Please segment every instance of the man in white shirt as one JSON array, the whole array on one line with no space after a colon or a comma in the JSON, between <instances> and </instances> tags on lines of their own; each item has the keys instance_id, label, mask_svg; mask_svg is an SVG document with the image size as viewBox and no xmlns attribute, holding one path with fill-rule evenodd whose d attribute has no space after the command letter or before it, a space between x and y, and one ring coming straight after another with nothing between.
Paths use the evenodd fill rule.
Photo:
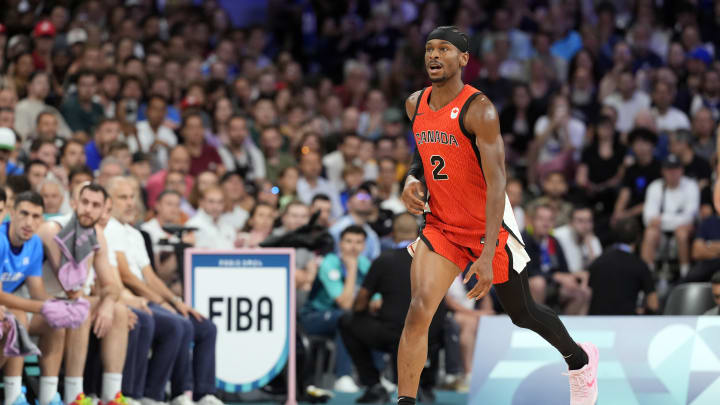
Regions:
<instances>
[{"instance_id":1,"label":"man in white shirt","mask_svg":"<svg viewBox=\"0 0 720 405\"><path fill-rule=\"evenodd\" d=\"M309 205L315 195L322 194L327 195L332 204L332 208L331 215L332 219L336 219L343 215L343 210L337 189L333 186L331 182L320 176L322 170L321 157L317 152L311 151L302 155L299 160L299 168L302 176L298 179L296 188L298 198L304 203Z\"/></svg>"},{"instance_id":2,"label":"man in white shirt","mask_svg":"<svg viewBox=\"0 0 720 405\"><path fill-rule=\"evenodd\" d=\"M678 157L670 154L663 163L662 178L655 180L648 186L643 209L643 220L646 226L641 249L641 256L652 270L655 266L655 258L663 233L671 233L676 237L681 275L685 276L689 270L690 260L690 238L693 228L693 222L699 210L700 192L696 182L684 176L682 163Z\"/></svg>"},{"instance_id":3,"label":"man in white shirt","mask_svg":"<svg viewBox=\"0 0 720 405\"><path fill-rule=\"evenodd\" d=\"M566 260L569 272L575 274L587 285L588 279L588 275L587 271L591 262L602 253L602 247L598 238L593 232L593 214L592 209L586 206L575 206L572 211L570 223L555 229L552 235L557 239L561 246Z\"/></svg>"},{"instance_id":4,"label":"man in white shirt","mask_svg":"<svg viewBox=\"0 0 720 405\"><path fill-rule=\"evenodd\" d=\"M178 141L176 134L163 123L166 115L167 107L167 101L161 96L155 95L151 96L147 104L147 120L141 121L136 124L136 136L129 136L127 142L131 153L139 152L148 153L152 153L155 157L154 167L159 168L163 168L167 167L168 154L170 149L177 145Z\"/></svg>"},{"instance_id":5,"label":"man in white shirt","mask_svg":"<svg viewBox=\"0 0 720 405\"><path fill-rule=\"evenodd\" d=\"M395 160L390 158L385 157L378 160L379 174L377 178L377 195L381 201L380 208L390 210L396 215L401 213L406 212L406 207L399 198L400 192L400 186L396 178L397 170L397 164Z\"/></svg>"},{"instance_id":6,"label":"man in white shirt","mask_svg":"<svg viewBox=\"0 0 720 405\"><path fill-rule=\"evenodd\" d=\"M136 190L132 179L125 177L114 177L109 183L108 190L112 199L112 217L104 231L114 252L113 259L124 285L138 295L147 299L156 325L152 358L149 363L143 401L144 405L158 405L165 402L165 387L170 381L172 405L192 405L193 397L201 405L223 405L215 396L215 352L216 326L183 302L181 298L172 293L157 276L151 266L142 235L131 223L136 217ZM190 355L192 343L194 355ZM191 391L194 397L186 394Z\"/></svg>"},{"instance_id":7,"label":"man in white shirt","mask_svg":"<svg viewBox=\"0 0 720 405\"><path fill-rule=\"evenodd\" d=\"M252 180L256 180L266 178L266 172L265 159L263 154L250 137L250 132L245 118L238 115L231 117L228 123L228 136L229 144L218 149L218 152L227 171L238 171L245 179Z\"/></svg>"},{"instance_id":8,"label":"man in white shirt","mask_svg":"<svg viewBox=\"0 0 720 405\"><path fill-rule=\"evenodd\" d=\"M326 171L327 178L337 191L345 188L342 175L344 167L348 164L357 164L362 167L363 165L357 159L360 149L361 139L357 134L349 133L344 136L337 150L326 155L322 158L322 163Z\"/></svg>"},{"instance_id":9,"label":"man in white shirt","mask_svg":"<svg viewBox=\"0 0 720 405\"><path fill-rule=\"evenodd\" d=\"M616 125L617 130L624 133L629 132L633 127L635 117L638 112L650 108L651 102L650 98L644 91L636 89L634 76L632 70L626 69L620 73L618 84L618 91L606 97L603 103L614 107L618 114Z\"/></svg>"},{"instance_id":10,"label":"man in white shirt","mask_svg":"<svg viewBox=\"0 0 720 405\"><path fill-rule=\"evenodd\" d=\"M225 206L225 198L221 189L217 187L211 187L204 192L199 205L200 207L195 215L191 219L186 222L185 226L190 227L194 227L198 229L195 235L195 247L201 248L224 249L233 249L236 236L236 230L231 224L220 220Z\"/></svg>"},{"instance_id":11,"label":"man in white shirt","mask_svg":"<svg viewBox=\"0 0 720 405\"><path fill-rule=\"evenodd\" d=\"M654 84L652 97L655 105L652 111L656 118L657 130L660 132L671 132L680 129L690 129L690 122L686 114L680 110L672 106L672 102L675 96L675 89L673 85L664 81L659 80Z\"/></svg>"}]
</instances>

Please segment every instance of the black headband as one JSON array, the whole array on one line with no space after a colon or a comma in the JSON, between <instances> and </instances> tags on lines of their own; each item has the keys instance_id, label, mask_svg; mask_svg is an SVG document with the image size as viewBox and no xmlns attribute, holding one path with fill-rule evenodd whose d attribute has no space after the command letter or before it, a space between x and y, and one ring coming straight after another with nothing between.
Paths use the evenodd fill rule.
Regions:
<instances>
[{"instance_id":1,"label":"black headband","mask_svg":"<svg viewBox=\"0 0 720 405\"><path fill-rule=\"evenodd\" d=\"M435 39L443 40L451 43L461 52L468 52L469 45L468 44L468 37L456 27L452 26L442 26L434 29L428 36L426 42Z\"/></svg>"}]
</instances>

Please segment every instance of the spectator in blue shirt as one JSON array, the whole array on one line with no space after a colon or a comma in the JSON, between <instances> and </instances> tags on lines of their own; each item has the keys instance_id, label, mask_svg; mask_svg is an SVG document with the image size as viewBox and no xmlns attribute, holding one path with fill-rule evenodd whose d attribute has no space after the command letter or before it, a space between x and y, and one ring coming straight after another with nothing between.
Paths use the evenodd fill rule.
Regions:
<instances>
[{"instance_id":1,"label":"spectator in blue shirt","mask_svg":"<svg viewBox=\"0 0 720 405\"><path fill-rule=\"evenodd\" d=\"M42 269L44 256L42 240L35 234L43 221L44 207L42 197L36 192L28 191L16 195L11 213L11 221L4 223L0 228L0 281L2 288L0 295L0 305L4 305L14 314L18 321L26 327L31 335L40 337L39 346L44 353L39 359L43 375L40 380L40 405L47 405L56 394L58 382L57 378L62 361L65 336L65 329L55 329L50 326L41 312L48 295L43 284ZM4 384L5 396L11 404L21 395L21 383L24 357L12 357L7 360L4 370Z\"/></svg>"},{"instance_id":2,"label":"spectator in blue shirt","mask_svg":"<svg viewBox=\"0 0 720 405\"><path fill-rule=\"evenodd\" d=\"M321 335L333 338L337 349L335 372L338 379L335 385L335 390L347 392L357 392L358 388L351 376L352 363L339 332L339 318L351 309L356 293L362 284L371 264L370 260L360 254L365 248L366 233L362 226L352 225L345 228L340 235L339 250L338 254L329 253L321 264L308 299L301 312L300 321L306 332L311 335Z\"/></svg>"},{"instance_id":3,"label":"spectator in blue shirt","mask_svg":"<svg viewBox=\"0 0 720 405\"><path fill-rule=\"evenodd\" d=\"M340 218L330 227L329 231L336 243L339 247L341 233L350 225L358 225L365 231L366 235L365 245L362 254L368 259L373 260L379 256L381 250L379 237L377 234L367 222L369 217L373 212L372 208L373 200L372 196L368 190L363 188L358 188L351 193L347 204L348 210L348 214Z\"/></svg>"}]
</instances>

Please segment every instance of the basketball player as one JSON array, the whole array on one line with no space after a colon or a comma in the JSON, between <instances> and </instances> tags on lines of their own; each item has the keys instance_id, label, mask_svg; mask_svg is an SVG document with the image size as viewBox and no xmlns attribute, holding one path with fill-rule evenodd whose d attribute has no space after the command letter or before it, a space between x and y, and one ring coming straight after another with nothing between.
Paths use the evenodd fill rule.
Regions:
<instances>
[{"instance_id":1,"label":"basketball player","mask_svg":"<svg viewBox=\"0 0 720 405\"><path fill-rule=\"evenodd\" d=\"M422 214L426 206L425 197L428 193L426 224L418 240L407 248L414 255L411 274L412 298L400 342L398 362L399 380L399 404L414 404L420 375L427 356L428 327L439 304L455 277L469 266L465 283L474 275L477 279L476 285L468 294L469 298L479 299L486 295L493 283L501 303L515 325L533 330L560 351L568 365L571 391L571 405L594 405L597 398L597 382L598 350L592 343L576 344L554 312L532 301L525 266L530 260L525 250L505 189L506 182L504 149L499 130L498 114L489 99L473 87L463 84L461 77L462 69L468 62L468 37L454 27L438 27L428 35L425 54L425 64L432 86L416 92L407 99L406 108L417 144L416 153L401 197L411 214Z\"/></svg>"}]
</instances>

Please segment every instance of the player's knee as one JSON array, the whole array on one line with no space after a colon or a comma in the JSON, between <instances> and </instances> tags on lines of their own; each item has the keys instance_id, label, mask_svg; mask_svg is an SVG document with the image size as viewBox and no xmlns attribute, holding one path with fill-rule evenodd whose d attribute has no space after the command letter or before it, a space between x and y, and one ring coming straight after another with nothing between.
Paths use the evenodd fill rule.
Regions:
<instances>
[{"instance_id":1,"label":"player's knee","mask_svg":"<svg viewBox=\"0 0 720 405\"><path fill-rule=\"evenodd\" d=\"M430 309L430 307L422 298L412 298L408 311L406 319L406 327L413 328L423 328L427 329L432 319L433 314Z\"/></svg>"},{"instance_id":2,"label":"player's knee","mask_svg":"<svg viewBox=\"0 0 720 405\"><path fill-rule=\"evenodd\" d=\"M690 232L690 228L687 226L681 226L675 230L675 236L678 240L679 241L684 241L682 242L689 240Z\"/></svg>"},{"instance_id":3,"label":"player's knee","mask_svg":"<svg viewBox=\"0 0 720 405\"><path fill-rule=\"evenodd\" d=\"M119 303L115 303L113 309L114 313L113 314L113 325L120 328L127 327L128 321L128 309L126 305Z\"/></svg>"}]
</instances>

